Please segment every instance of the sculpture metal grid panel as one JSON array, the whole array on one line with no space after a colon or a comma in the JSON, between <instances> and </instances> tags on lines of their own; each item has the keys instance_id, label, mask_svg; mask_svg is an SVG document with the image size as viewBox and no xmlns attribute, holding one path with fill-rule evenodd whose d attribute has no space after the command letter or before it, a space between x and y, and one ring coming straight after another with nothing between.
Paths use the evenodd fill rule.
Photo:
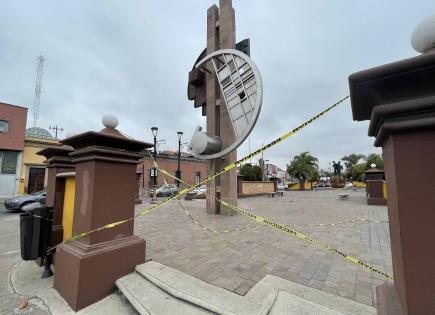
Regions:
<instances>
[{"instance_id":1,"label":"sculpture metal grid panel","mask_svg":"<svg viewBox=\"0 0 435 315\"><path fill-rule=\"evenodd\" d=\"M196 68L208 73L214 72L218 81L223 99L220 106L224 103L227 108L235 136L235 142L217 152L205 154L196 152L195 148L203 149L208 146L207 141L216 142L209 136L204 136L200 137L195 133L191 142L192 153L197 157L203 159L213 159L221 157L236 149L241 145L251 132L258 118L262 104L262 82L260 74L256 66L249 56L239 51L232 49L222 49L214 52L206 56L195 65ZM205 64L211 64L210 68Z\"/></svg>"},{"instance_id":2,"label":"sculpture metal grid panel","mask_svg":"<svg viewBox=\"0 0 435 315\"><path fill-rule=\"evenodd\" d=\"M222 54L211 59L215 70L225 103L228 109L230 117L236 137L239 138L250 125L252 121L256 99L257 88L254 75L252 69L247 62L238 56L230 54Z\"/></svg>"}]
</instances>

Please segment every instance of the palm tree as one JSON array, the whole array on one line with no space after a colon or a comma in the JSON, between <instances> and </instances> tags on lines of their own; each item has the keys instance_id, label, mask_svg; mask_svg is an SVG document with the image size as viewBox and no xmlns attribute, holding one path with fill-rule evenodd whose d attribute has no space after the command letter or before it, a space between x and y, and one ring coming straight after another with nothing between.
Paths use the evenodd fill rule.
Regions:
<instances>
[{"instance_id":1,"label":"palm tree","mask_svg":"<svg viewBox=\"0 0 435 315\"><path fill-rule=\"evenodd\" d=\"M310 180L315 178L313 178L318 172L318 159L310 154L309 152L304 152L292 158L294 159L287 166L287 171L290 176L297 178L301 178Z\"/></svg>"}]
</instances>

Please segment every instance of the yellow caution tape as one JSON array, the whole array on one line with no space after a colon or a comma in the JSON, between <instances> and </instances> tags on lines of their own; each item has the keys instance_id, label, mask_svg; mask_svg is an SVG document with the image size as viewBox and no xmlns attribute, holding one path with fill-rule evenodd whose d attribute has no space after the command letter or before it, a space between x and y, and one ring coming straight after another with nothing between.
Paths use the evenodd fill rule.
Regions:
<instances>
[{"instance_id":1,"label":"yellow caution tape","mask_svg":"<svg viewBox=\"0 0 435 315\"><path fill-rule=\"evenodd\" d=\"M295 227L306 227L327 226L333 226L343 224L359 222L383 223L388 223L389 221L374 220L372 219L358 218L360 219L354 219L342 221L340 221L332 223L328 223L306 224L290 224L292 225L287 224L286 226ZM175 180L179 180L182 183L189 185L188 183L178 178L167 171L158 167L157 163L154 162L154 167L160 172L169 177L170 177ZM167 185L166 181L165 182Z\"/></svg>"},{"instance_id":2,"label":"yellow caution tape","mask_svg":"<svg viewBox=\"0 0 435 315\"><path fill-rule=\"evenodd\" d=\"M138 217L148 215L158 208L178 197L185 194L190 191L201 186L209 181L234 168L246 161L280 143L292 136L306 127L330 111L350 97L348 95L327 108L318 114L314 116L302 124L273 141L265 145L259 149L232 163L226 166L220 170L208 176L203 180L195 184L185 188L175 195L164 200L126 220L114 223L115 226L133 220ZM109 224L103 226L74 236L49 249L49 251L53 250L56 246L70 242L70 241L85 237L95 232L109 228Z\"/></svg>"},{"instance_id":3,"label":"yellow caution tape","mask_svg":"<svg viewBox=\"0 0 435 315\"><path fill-rule=\"evenodd\" d=\"M193 223L198 225L203 229L213 233L219 233L214 230L204 226L198 221L194 218L193 218L189 212L183 205L178 197L175 197L175 199L178 203L186 215ZM165 175L168 176L180 181L181 183L181 179L179 179L171 174L165 170L160 169L157 163L149 151L148 152L148 153L153 163L153 167L163 173L164 175L162 176L165 184L166 185L168 186ZM173 196L176 194L172 194Z\"/></svg>"},{"instance_id":4,"label":"yellow caution tape","mask_svg":"<svg viewBox=\"0 0 435 315\"><path fill-rule=\"evenodd\" d=\"M255 226L255 225L238 228L226 230L220 232L212 229L212 228L207 227L193 217L190 213L183 205L179 199L178 196L176 199L178 203L184 212L187 217L195 224L199 226L203 229L212 233L217 234L224 233L228 233L236 231L240 231L248 229L256 227ZM189 185L191 184L189 184L165 170L164 169L160 169L157 163L151 154L150 152L149 154L151 159L153 163L153 167L158 170L164 175L162 176L164 181L165 185L168 185L165 175L179 181L184 184Z\"/></svg>"},{"instance_id":5,"label":"yellow caution tape","mask_svg":"<svg viewBox=\"0 0 435 315\"><path fill-rule=\"evenodd\" d=\"M335 226L337 225L350 223L361 222L383 223L388 223L389 221L374 220L372 219L358 218L360 219L354 219L342 221L340 221L332 223L328 223L306 224L286 224L286 226L295 227L307 227L326 226ZM154 162L154 166L158 171L167 176L170 177L175 180L179 180L182 183L189 185L188 183L178 178L167 171L158 167L157 163Z\"/></svg>"},{"instance_id":6,"label":"yellow caution tape","mask_svg":"<svg viewBox=\"0 0 435 315\"><path fill-rule=\"evenodd\" d=\"M232 209L256 221L265 225L270 226L276 229L303 240L340 255L347 259L347 260L364 267L369 270L377 273L383 276L393 280L393 277L373 267L358 259L344 253L332 247L327 244L313 239L301 233L296 231L289 228L285 225L278 223L272 221L268 219L245 210L220 199L216 198L216 200L227 207Z\"/></svg>"},{"instance_id":7,"label":"yellow caution tape","mask_svg":"<svg viewBox=\"0 0 435 315\"><path fill-rule=\"evenodd\" d=\"M308 224L296 224L288 225L286 226L297 227L302 227L306 226L306 227L325 226L333 226L341 224L353 223L358 222L363 222L382 223L388 223L389 221L374 220L370 219L361 218L359 219L354 219L350 220L340 221L333 223L328 223Z\"/></svg>"}]
</instances>

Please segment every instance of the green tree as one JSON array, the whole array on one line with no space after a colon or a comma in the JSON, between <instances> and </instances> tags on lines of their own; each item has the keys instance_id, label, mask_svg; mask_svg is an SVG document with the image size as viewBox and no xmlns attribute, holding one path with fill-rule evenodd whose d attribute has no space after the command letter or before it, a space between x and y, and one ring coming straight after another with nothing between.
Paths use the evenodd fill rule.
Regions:
<instances>
[{"instance_id":1,"label":"green tree","mask_svg":"<svg viewBox=\"0 0 435 315\"><path fill-rule=\"evenodd\" d=\"M256 165L252 166L251 164L247 163L242 166L240 170L240 175L243 175L245 181L261 181L262 179L262 168Z\"/></svg>"},{"instance_id":2,"label":"green tree","mask_svg":"<svg viewBox=\"0 0 435 315\"><path fill-rule=\"evenodd\" d=\"M366 169L370 169L371 168L371 164L375 164L377 169L384 169L384 162L382 156L378 154L372 153L367 156L366 165Z\"/></svg>"},{"instance_id":3,"label":"green tree","mask_svg":"<svg viewBox=\"0 0 435 315\"><path fill-rule=\"evenodd\" d=\"M354 181L363 181L364 177L364 174L366 170L366 163L362 163L355 165L352 169L351 179Z\"/></svg>"},{"instance_id":4,"label":"green tree","mask_svg":"<svg viewBox=\"0 0 435 315\"><path fill-rule=\"evenodd\" d=\"M361 159L366 159L365 155L361 154L352 154L345 156L340 160L344 161L345 167L346 167L345 176L347 178L352 178L353 176L353 170L358 163Z\"/></svg>"},{"instance_id":5,"label":"green tree","mask_svg":"<svg viewBox=\"0 0 435 315\"><path fill-rule=\"evenodd\" d=\"M293 158L291 162L287 166L287 171L290 176L297 178L305 177L307 180L318 179L318 159L310 154L309 152L303 152Z\"/></svg>"},{"instance_id":6,"label":"green tree","mask_svg":"<svg viewBox=\"0 0 435 315\"><path fill-rule=\"evenodd\" d=\"M313 172L311 176L311 180L319 180L320 178L320 173L318 168L316 168Z\"/></svg>"}]
</instances>

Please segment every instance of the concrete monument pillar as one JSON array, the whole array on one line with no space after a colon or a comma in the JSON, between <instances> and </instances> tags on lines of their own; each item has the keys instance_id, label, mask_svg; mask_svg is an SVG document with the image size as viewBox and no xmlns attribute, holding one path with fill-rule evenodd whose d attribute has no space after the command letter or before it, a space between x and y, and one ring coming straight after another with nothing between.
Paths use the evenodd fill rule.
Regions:
<instances>
[{"instance_id":1,"label":"concrete monument pillar","mask_svg":"<svg viewBox=\"0 0 435 315\"><path fill-rule=\"evenodd\" d=\"M421 24L414 33L412 43L421 55L352 74L349 79L353 116L354 120L370 120L369 135L375 137L375 146L382 147L385 167L385 175L388 185L388 209L394 280L394 285L387 283L377 287L378 314L435 314L435 243L433 239L435 216L435 81L435 16Z\"/></svg>"},{"instance_id":2,"label":"concrete monument pillar","mask_svg":"<svg viewBox=\"0 0 435 315\"><path fill-rule=\"evenodd\" d=\"M219 8L215 5L211 6L207 12L207 47L206 52L209 54L220 49L230 48L234 49L236 45L235 30L235 12L232 6L232 0L220 0ZM222 147L227 147L235 141L235 136L230 118L225 104L220 105L223 101L218 83L213 73L207 73L205 78L206 82L206 119L207 133L219 136L222 142ZM234 205L237 203L237 170L235 168L207 183L207 199L206 203L207 213L214 214L233 214L233 210L223 207L221 208L220 203L216 201L215 197L220 198ZM235 150L221 158L207 161L207 175L212 174L219 170L223 167L237 160L237 151Z\"/></svg>"},{"instance_id":3,"label":"concrete monument pillar","mask_svg":"<svg viewBox=\"0 0 435 315\"><path fill-rule=\"evenodd\" d=\"M75 188L73 236L111 223L121 221L134 216L134 204L137 191L136 174L136 167L138 160L143 156L139 152L153 145L130 139L125 137L115 129L118 120L112 116L104 116L103 121L106 127L99 132L90 131L62 140L64 144L72 146L74 150L70 155L75 166ZM145 240L133 235L134 220L115 227L99 231L80 239L59 245L56 251L56 268L54 282L54 287L75 311L91 304L103 298L114 291L116 279L134 271L135 266L145 262Z\"/></svg>"},{"instance_id":4,"label":"concrete monument pillar","mask_svg":"<svg viewBox=\"0 0 435 315\"><path fill-rule=\"evenodd\" d=\"M65 146L58 146L48 147L36 153L43 156L47 159L47 192L46 205L53 208L53 222L52 229L51 246L54 246L62 242L63 236L63 227L62 222L65 185L65 178L57 178L58 173L74 172L74 166L71 157L68 155L73 151L72 147L64 145Z\"/></svg>"}]
</instances>

